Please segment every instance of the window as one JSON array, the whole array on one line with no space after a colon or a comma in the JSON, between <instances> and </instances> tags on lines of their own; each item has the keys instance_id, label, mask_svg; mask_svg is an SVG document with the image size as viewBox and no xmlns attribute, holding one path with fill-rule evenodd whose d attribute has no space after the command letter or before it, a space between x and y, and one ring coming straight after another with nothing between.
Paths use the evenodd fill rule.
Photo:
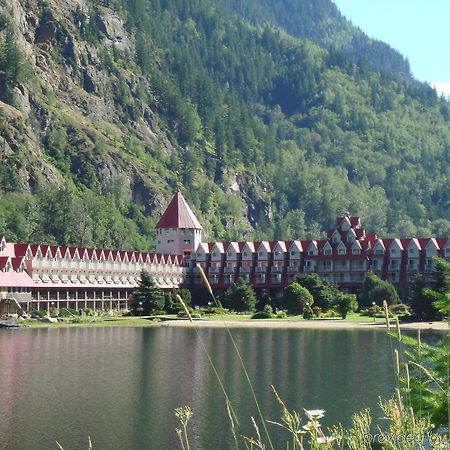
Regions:
<instances>
[{"instance_id":1,"label":"window","mask_svg":"<svg viewBox=\"0 0 450 450\"><path fill-rule=\"evenodd\" d=\"M339 248L338 250L338 254L343 255L347 254L346 253L346 249L344 248Z\"/></svg>"},{"instance_id":2,"label":"window","mask_svg":"<svg viewBox=\"0 0 450 450\"><path fill-rule=\"evenodd\" d=\"M297 253L295 252L297 251L293 250L289 253L293 256Z\"/></svg>"},{"instance_id":3,"label":"window","mask_svg":"<svg viewBox=\"0 0 450 450\"><path fill-rule=\"evenodd\" d=\"M384 254L384 249L380 247L377 247L375 250L375 254Z\"/></svg>"},{"instance_id":4,"label":"window","mask_svg":"<svg viewBox=\"0 0 450 450\"><path fill-rule=\"evenodd\" d=\"M410 248L409 250L409 254L415 254L416 253L416 249L414 248Z\"/></svg>"},{"instance_id":5,"label":"window","mask_svg":"<svg viewBox=\"0 0 450 450\"><path fill-rule=\"evenodd\" d=\"M217 252L213 252L212 255L213 257L217 257L218 253Z\"/></svg>"},{"instance_id":6,"label":"window","mask_svg":"<svg viewBox=\"0 0 450 450\"><path fill-rule=\"evenodd\" d=\"M174 240L173 239L169 239L168 238L167 243L174 243Z\"/></svg>"},{"instance_id":7,"label":"window","mask_svg":"<svg viewBox=\"0 0 450 450\"><path fill-rule=\"evenodd\" d=\"M361 254L361 249L357 248L353 248L352 250L352 254L358 255L356 254Z\"/></svg>"},{"instance_id":8,"label":"window","mask_svg":"<svg viewBox=\"0 0 450 450\"><path fill-rule=\"evenodd\" d=\"M307 253L310 255L314 255L314 250L311 250Z\"/></svg>"},{"instance_id":9,"label":"window","mask_svg":"<svg viewBox=\"0 0 450 450\"><path fill-rule=\"evenodd\" d=\"M244 252L243 255L243 256L247 257L245 256L248 256L248 252Z\"/></svg>"},{"instance_id":10,"label":"window","mask_svg":"<svg viewBox=\"0 0 450 450\"><path fill-rule=\"evenodd\" d=\"M184 242L184 244L190 244L191 242L191 240L189 239L185 239Z\"/></svg>"},{"instance_id":11,"label":"window","mask_svg":"<svg viewBox=\"0 0 450 450\"><path fill-rule=\"evenodd\" d=\"M396 254L397 252L397 250L398 249L394 248L390 250L391 255L392 254Z\"/></svg>"},{"instance_id":12,"label":"window","mask_svg":"<svg viewBox=\"0 0 450 450\"><path fill-rule=\"evenodd\" d=\"M332 253L332 249L328 248L325 248L324 253L326 255L331 255Z\"/></svg>"},{"instance_id":13,"label":"window","mask_svg":"<svg viewBox=\"0 0 450 450\"><path fill-rule=\"evenodd\" d=\"M339 243L340 241L339 237L337 236L333 236L332 241L334 243Z\"/></svg>"}]
</instances>

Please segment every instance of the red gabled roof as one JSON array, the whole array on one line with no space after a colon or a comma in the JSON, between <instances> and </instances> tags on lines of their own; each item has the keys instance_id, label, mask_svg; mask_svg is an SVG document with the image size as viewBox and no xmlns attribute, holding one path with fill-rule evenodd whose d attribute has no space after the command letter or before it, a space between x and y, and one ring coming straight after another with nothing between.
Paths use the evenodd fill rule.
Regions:
<instances>
[{"instance_id":1,"label":"red gabled roof","mask_svg":"<svg viewBox=\"0 0 450 450\"><path fill-rule=\"evenodd\" d=\"M200 223L180 192L178 191L172 199L171 201L155 228L157 229L164 228L200 229L199 230L203 229Z\"/></svg>"},{"instance_id":2,"label":"red gabled roof","mask_svg":"<svg viewBox=\"0 0 450 450\"><path fill-rule=\"evenodd\" d=\"M21 265L23 261L23 257L15 257L10 259L12 260L11 261L13 270L17 272Z\"/></svg>"},{"instance_id":3,"label":"red gabled roof","mask_svg":"<svg viewBox=\"0 0 450 450\"><path fill-rule=\"evenodd\" d=\"M21 257L25 256L27 251L29 247L29 244L16 244L18 243L14 244L14 253L16 257Z\"/></svg>"},{"instance_id":4,"label":"red gabled roof","mask_svg":"<svg viewBox=\"0 0 450 450\"><path fill-rule=\"evenodd\" d=\"M5 268L6 264L9 259L9 257L0 257L0 270L3 270Z\"/></svg>"}]
</instances>

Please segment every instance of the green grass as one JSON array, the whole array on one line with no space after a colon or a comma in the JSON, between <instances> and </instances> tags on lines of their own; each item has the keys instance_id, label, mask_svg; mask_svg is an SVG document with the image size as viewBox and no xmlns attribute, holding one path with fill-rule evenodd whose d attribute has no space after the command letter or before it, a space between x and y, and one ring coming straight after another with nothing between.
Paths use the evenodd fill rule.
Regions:
<instances>
[{"instance_id":1,"label":"green grass","mask_svg":"<svg viewBox=\"0 0 450 450\"><path fill-rule=\"evenodd\" d=\"M150 320L146 317L106 317L101 316L99 317L85 317L79 322L74 323L70 322L63 322L53 323L41 322L37 320L26 320L20 323L24 328L50 328L83 327L118 327L122 326L131 327L143 327L154 326L157 322Z\"/></svg>"}]
</instances>

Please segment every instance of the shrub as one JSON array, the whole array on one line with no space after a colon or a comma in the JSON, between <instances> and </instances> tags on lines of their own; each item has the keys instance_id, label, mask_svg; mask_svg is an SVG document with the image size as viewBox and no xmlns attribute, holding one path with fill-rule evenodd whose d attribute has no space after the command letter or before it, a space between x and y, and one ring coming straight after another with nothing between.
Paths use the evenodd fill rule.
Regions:
<instances>
[{"instance_id":1,"label":"shrub","mask_svg":"<svg viewBox=\"0 0 450 450\"><path fill-rule=\"evenodd\" d=\"M283 319L287 318L287 314L286 311L282 310L278 310L276 314L276 318Z\"/></svg>"},{"instance_id":2,"label":"shrub","mask_svg":"<svg viewBox=\"0 0 450 450\"><path fill-rule=\"evenodd\" d=\"M257 312L251 316L251 319L269 319L273 317L272 315L273 314L266 311L261 311Z\"/></svg>"},{"instance_id":3,"label":"shrub","mask_svg":"<svg viewBox=\"0 0 450 450\"><path fill-rule=\"evenodd\" d=\"M314 306L312 309L314 316L318 318L320 317L322 312L322 308L318 306Z\"/></svg>"},{"instance_id":4,"label":"shrub","mask_svg":"<svg viewBox=\"0 0 450 450\"><path fill-rule=\"evenodd\" d=\"M312 308L308 305L306 305L303 309L303 318L309 320L313 318L313 312Z\"/></svg>"},{"instance_id":5,"label":"shrub","mask_svg":"<svg viewBox=\"0 0 450 450\"><path fill-rule=\"evenodd\" d=\"M401 303L399 304L389 306L389 312L395 315L405 315L407 316L411 315L410 307L408 305Z\"/></svg>"},{"instance_id":6,"label":"shrub","mask_svg":"<svg viewBox=\"0 0 450 450\"><path fill-rule=\"evenodd\" d=\"M384 313L382 308L380 306L376 305L372 306L373 307L368 308L368 315L371 317L384 317Z\"/></svg>"},{"instance_id":7,"label":"shrub","mask_svg":"<svg viewBox=\"0 0 450 450\"><path fill-rule=\"evenodd\" d=\"M332 318L339 317L339 315L336 311L332 310L328 310L328 311L322 313L321 317L324 318Z\"/></svg>"},{"instance_id":8,"label":"shrub","mask_svg":"<svg viewBox=\"0 0 450 450\"><path fill-rule=\"evenodd\" d=\"M59 316L62 317L78 317L79 315L79 311L75 309L71 308L61 308L59 311Z\"/></svg>"}]
</instances>

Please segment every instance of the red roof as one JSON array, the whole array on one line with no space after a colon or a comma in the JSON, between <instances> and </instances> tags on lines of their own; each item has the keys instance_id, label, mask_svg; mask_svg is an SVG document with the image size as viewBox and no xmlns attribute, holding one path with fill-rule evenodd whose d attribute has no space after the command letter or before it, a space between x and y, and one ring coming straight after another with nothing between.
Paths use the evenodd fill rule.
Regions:
<instances>
[{"instance_id":1,"label":"red roof","mask_svg":"<svg viewBox=\"0 0 450 450\"><path fill-rule=\"evenodd\" d=\"M172 199L171 201L155 228L157 229L164 228L200 229L199 230L203 229L200 223L180 192L178 191Z\"/></svg>"}]
</instances>

